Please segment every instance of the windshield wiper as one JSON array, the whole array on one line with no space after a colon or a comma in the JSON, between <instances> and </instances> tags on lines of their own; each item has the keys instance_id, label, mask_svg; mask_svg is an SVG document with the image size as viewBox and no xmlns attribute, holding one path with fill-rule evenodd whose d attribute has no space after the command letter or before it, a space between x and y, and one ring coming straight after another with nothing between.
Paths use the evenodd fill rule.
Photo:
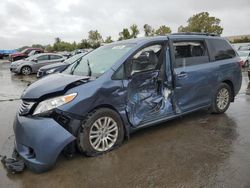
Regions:
<instances>
[{"instance_id":1,"label":"windshield wiper","mask_svg":"<svg viewBox=\"0 0 250 188\"><path fill-rule=\"evenodd\" d=\"M90 76L91 78L92 73L89 61L87 58L88 71L88 76Z\"/></svg>"},{"instance_id":2,"label":"windshield wiper","mask_svg":"<svg viewBox=\"0 0 250 188\"><path fill-rule=\"evenodd\" d=\"M74 75L73 74L76 68L80 62L80 61L77 62L75 62L70 65L71 66L72 65L70 72L70 74Z\"/></svg>"}]
</instances>

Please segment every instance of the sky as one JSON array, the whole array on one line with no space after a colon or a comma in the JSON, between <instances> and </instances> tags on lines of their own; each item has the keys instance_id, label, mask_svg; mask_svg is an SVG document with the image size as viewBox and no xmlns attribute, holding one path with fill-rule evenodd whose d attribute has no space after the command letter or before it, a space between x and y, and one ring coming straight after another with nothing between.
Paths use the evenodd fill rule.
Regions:
<instances>
[{"instance_id":1,"label":"sky","mask_svg":"<svg viewBox=\"0 0 250 188\"><path fill-rule=\"evenodd\" d=\"M119 33L123 28L128 27L133 24L137 24L140 29L140 36L144 36L143 25L147 23L155 28L164 25L170 26L173 32L177 32L178 27L186 24L187 19L194 14L206 11L210 13L210 16L214 16L221 19L221 25L224 29L222 36L250 34L250 26L249 22L250 14L250 0L173 0L175 1L164 0L87 0L0 0L0 49L11 49L18 48L25 45L38 44L46 45L54 43L54 39L58 37L65 41L71 42L75 41L79 43L81 39L88 37L88 31L93 30L98 30L102 35L104 39L110 35L113 39L117 39Z\"/></svg>"}]
</instances>

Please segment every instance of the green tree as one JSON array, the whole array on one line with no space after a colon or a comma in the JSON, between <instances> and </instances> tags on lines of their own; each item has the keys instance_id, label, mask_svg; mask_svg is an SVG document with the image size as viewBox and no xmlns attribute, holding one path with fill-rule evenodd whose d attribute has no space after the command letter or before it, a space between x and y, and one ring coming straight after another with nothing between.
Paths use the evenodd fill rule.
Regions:
<instances>
[{"instance_id":1,"label":"green tree","mask_svg":"<svg viewBox=\"0 0 250 188\"><path fill-rule=\"evenodd\" d=\"M46 47L40 44L34 44L30 47L35 48L40 48L44 49Z\"/></svg>"},{"instance_id":2,"label":"green tree","mask_svg":"<svg viewBox=\"0 0 250 188\"><path fill-rule=\"evenodd\" d=\"M117 40L124 40L132 38L131 37L131 35L128 29L126 28L124 28L122 32L119 33L119 39Z\"/></svg>"},{"instance_id":3,"label":"green tree","mask_svg":"<svg viewBox=\"0 0 250 188\"><path fill-rule=\"evenodd\" d=\"M131 34L131 38L137 38L138 33L139 35L139 30L137 25L135 24L134 24L130 26Z\"/></svg>"},{"instance_id":4,"label":"green tree","mask_svg":"<svg viewBox=\"0 0 250 188\"><path fill-rule=\"evenodd\" d=\"M188 32L188 28L181 25L181 26L178 27L178 32Z\"/></svg>"},{"instance_id":5,"label":"green tree","mask_svg":"<svg viewBox=\"0 0 250 188\"><path fill-rule=\"evenodd\" d=\"M159 27L155 32L156 35L160 35L163 36L168 34L172 32L170 27L166 26L167 25L163 25Z\"/></svg>"},{"instance_id":6,"label":"green tree","mask_svg":"<svg viewBox=\"0 0 250 188\"><path fill-rule=\"evenodd\" d=\"M91 47L91 46L87 39L82 39L81 41L77 46L77 48L84 49L92 48Z\"/></svg>"},{"instance_id":7,"label":"green tree","mask_svg":"<svg viewBox=\"0 0 250 188\"><path fill-rule=\"evenodd\" d=\"M19 48L18 51L21 51L25 49L31 47L29 46L23 46Z\"/></svg>"},{"instance_id":8,"label":"green tree","mask_svg":"<svg viewBox=\"0 0 250 188\"><path fill-rule=\"evenodd\" d=\"M61 41L62 40L58 37L55 38L55 43L60 43Z\"/></svg>"},{"instance_id":9,"label":"green tree","mask_svg":"<svg viewBox=\"0 0 250 188\"><path fill-rule=\"evenodd\" d=\"M138 33L139 35L139 30L137 25L135 24L134 24L130 26L130 32L128 28L123 28L123 29L119 34L119 39L117 40L124 40L133 38L137 38Z\"/></svg>"},{"instance_id":10,"label":"green tree","mask_svg":"<svg viewBox=\"0 0 250 188\"><path fill-rule=\"evenodd\" d=\"M45 47L47 48L47 51L72 51L76 49L77 49L77 45L75 41L72 43L63 41L59 38L57 38L59 37L55 38L55 42L54 42L53 46L49 46Z\"/></svg>"},{"instance_id":11,"label":"green tree","mask_svg":"<svg viewBox=\"0 0 250 188\"><path fill-rule=\"evenodd\" d=\"M58 43L56 43L57 49L59 51L70 51L75 50L71 47L73 46L68 42L62 41Z\"/></svg>"},{"instance_id":12,"label":"green tree","mask_svg":"<svg viewBox=\"0 0 250 188\"><path fill-rule=\"evenodd\" d=\"M244 36L245 37L238 38L231 41L229 42L236 43L249 43L250 41L250 37Z\"/></svg>"},{"instance_id":13,"label":"green tree","mask_svg":"<svg viewBox=\"0 0 250 188\"><path fill-rule=\"evenodd\" d=\"M45 49L47 52L53 52L54 51L53 46L51 46L50 44L46 46Z\"/></svg>"},{"instance_id":14,"label":"green tree","mask_svg":"<svg viewBox=\"0 0 250 188\"><path fill-rule=\"evenodd\" d=\"M59 51L60 49L59 50L60 46L61 40L58 36L57 38L56 36L55 41L53 45L53 50L55 51Z\"/></svg>"},{"instance_id":15,"label":"green tree","mask_svg":"<svg viewBox=\"0 0 250 188\"><path fill-rule=\"evenodd\" d=\"M103 41L101 34L96 30L92 30L90 31L89 32L88 40L89 44L93 47L91 48L98 48L101 44Z\"/></svg>"},{"instance_id":16,"label":"green tree","mask_svg":"<svg viewBox=\"0 0 250 188\"><path fill-rule=\"evenodd\" d=\"M73 50L77 49L77 43L74 41L72 44L72 46Z\"/></svg>"},{"instance_id":17,"label":"green tree","mask_svg":"<svg viewBox=\"0 0 250 188\"><path fill-rule=\"evenodd\" d=\"M105 40L104 42L107 43L112 43L113 41L111 37L112 36L108 36Z\"/></svg>"},{"instance_id":18,"label":"green tree","mask_svg":"<svg viewBox=\"0 0 250 188\"><path fill-rule=\"evenodd\" d=\"M209 33L222 34L223 30L223 28L219 25L221 21L220 19L215 17L209 16L209 13L207 12L202 12L197 14L196 14L189 18L187 22L189 24L186 26L181 26L178 28L178 32L202 32Z\"/></svg>"},{"instance_id":19,"label":"green tree","mask_svg":"<svg viewBox=\"0 0 250 188\"><path fill-rule=\"evenodd\" d=\"M154 30L150 25L146 24L143 26L144 30L144 34L146 37L150 36L154 36Z\"/></svg>"}]
</instances>

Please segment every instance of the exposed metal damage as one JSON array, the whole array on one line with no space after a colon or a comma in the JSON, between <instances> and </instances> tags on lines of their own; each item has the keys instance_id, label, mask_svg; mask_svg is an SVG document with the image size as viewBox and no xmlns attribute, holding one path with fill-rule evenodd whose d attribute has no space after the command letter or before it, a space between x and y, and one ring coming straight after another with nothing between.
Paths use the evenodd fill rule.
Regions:
<instances>
[{"instance_id":1,"label":"exposed metal damage","mask_svg":"<svg viewBox=\"0 0 250 188\"><path fill-rule=\"evenodd\" d=\"M26 166L23 160L19 156L15 149L12 154L12 157L2 156L0 156L1 160L1 162L6 170L10 173L13 174L19 173L23 172Z\"/></svg>"}]
</instances>

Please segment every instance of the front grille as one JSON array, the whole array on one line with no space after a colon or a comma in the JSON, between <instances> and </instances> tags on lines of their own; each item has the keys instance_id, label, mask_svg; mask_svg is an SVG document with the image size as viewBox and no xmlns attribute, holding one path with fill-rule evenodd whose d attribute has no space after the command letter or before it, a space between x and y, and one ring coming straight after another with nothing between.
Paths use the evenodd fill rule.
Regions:
<instances>
[{"instance_id":1,"label":"front grille","mask_svg":"<svg viewBox=\"0 0 250 188\"><path fill-rule=\"evenodd\" d=\"M19 109L19 115L25 115L29 114L31 109L35 103L34 102L30 102L26 101L23 100Z\"/></svg>"}]
</instances>

